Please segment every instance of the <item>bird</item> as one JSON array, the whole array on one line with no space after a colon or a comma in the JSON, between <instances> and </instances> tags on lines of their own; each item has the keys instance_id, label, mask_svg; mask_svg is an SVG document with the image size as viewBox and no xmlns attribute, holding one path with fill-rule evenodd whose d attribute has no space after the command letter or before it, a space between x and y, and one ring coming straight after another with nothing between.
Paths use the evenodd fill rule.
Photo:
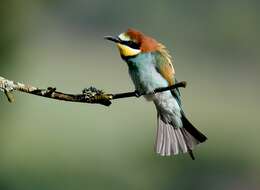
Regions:
<instances>
[{"instance_id":1,"label":"bird","mask_svg":"<svg viewBox=\"0 0 260 190\"><path fill-rule=\"evenodd\" d=\"M171 156L183 153L189 153L193 161L195 158L193 151L195 146L207 140L206 136L193 126L184 113L179 88L154 94L154 89L158 88L170 86L177 83L177 80L175 76L175 70L173 66L173 59L166 47L161 43L157 41L153 38L133 28L129 28L127 31L115 36L104 36L105 39L113 42L117 45L121 58L127 63L128 71L136 90L140 94L144 94L145 100L154 102L157 112L157 130L155 144L155 152L162 156Z\"/></svg>"}]
</instances>

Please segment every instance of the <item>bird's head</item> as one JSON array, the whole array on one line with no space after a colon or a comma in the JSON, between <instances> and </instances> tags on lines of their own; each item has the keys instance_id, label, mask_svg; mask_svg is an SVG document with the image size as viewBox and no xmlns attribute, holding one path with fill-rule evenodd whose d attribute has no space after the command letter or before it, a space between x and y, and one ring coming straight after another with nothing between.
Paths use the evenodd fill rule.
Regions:
<instances>
[{"instance_id":1,"label":"bird's head","mask_svg":"<svg viewBox=\"0 0 260 190\"><path fill-rule=\"evenodd\" d=\"M116 43L119 50L120 54L123 58L133 57L139 55L140 53L144 53L156 51L159 47L160 49L160 44L155 40L151 37L147 36L141 32L134 29L128 29L127 31L117 36L106 36L105 39L112 41Z\"/></svg>"}]
</instances>

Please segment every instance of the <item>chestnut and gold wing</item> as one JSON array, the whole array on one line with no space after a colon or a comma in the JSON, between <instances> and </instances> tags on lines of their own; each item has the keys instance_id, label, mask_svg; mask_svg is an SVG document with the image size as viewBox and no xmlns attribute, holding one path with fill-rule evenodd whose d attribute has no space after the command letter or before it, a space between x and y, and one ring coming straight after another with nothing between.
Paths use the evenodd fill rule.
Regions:
<instances>
[{"instance_id":1,"label":"chestnut and gold wing","mask_svg":"<svg viewBox=\"0 0 260 190\"><path fill-rule=\"evenodd\" d=\"M155 65L156 69L162 76L163 77L167 80L169 85L173 85L174 83L174 77L175 71L173 67L172 60L172 59L168 52L164 46L162 46L159 51L154 52L155 54Z\"/></svg>"},{"instance_id":2,"label":"chestnut and gold wing","mask_svg":"<svg viewBox=\"0 0 260 190\"><path fill-rule=\"evenodd\" d=\"M156 51L155 54L155 67L156 69L162 76L164 78L168 81L169 86L174 84L178 82L177 81L175 78L175 71L172 63L172 59L168 52L164 46L161 47L163 47L160 51ZM181 108L182 107L181 100L181 96L180 92L178 88L171 90L172 95L175 97L179 104Z\"/></svg>"}]
</instances>

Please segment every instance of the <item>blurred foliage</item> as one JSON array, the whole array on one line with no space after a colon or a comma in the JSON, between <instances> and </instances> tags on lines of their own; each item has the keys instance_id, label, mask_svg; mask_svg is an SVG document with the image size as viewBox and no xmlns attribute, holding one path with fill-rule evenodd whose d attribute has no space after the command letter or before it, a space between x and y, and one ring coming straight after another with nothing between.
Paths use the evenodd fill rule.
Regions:
<instances>
[{"instance_id":1,"label":"blurred foliage","mask_svg":"<svg viewBox=\"0 0 260 190\"><path fill-rule=\"evenodd\" d=\"M85 87L93 85L108 92L132 91L133 87L127 73L127 67L121 60L115 47L103 40L102 36L117 34L131 27L139 29L163 42L174 56L176 70L178 79L188 81L188 87L182 91L184 104L187 115L198 128L208 135L209 141L195 150L196 161L192 162L187 154L174 157L159 157L154 154L153 147L156 125L156 112L154 106L141 99L134 98L117 101L109 108L95 105L84 105L59 102L17 93L14 105L9 104L3 94L0 94L0 190L37 190L128 189L181 189L185 190L196 189L260 189L258 177L260 173L259 132L259 73L259 1L255 0L185 1L178 0L142 1L62 0L2 0L0 8L0 75L14 80L32 84L39 87L56 86L60 91L79 92Z\"/></svg>"}]
</instances>

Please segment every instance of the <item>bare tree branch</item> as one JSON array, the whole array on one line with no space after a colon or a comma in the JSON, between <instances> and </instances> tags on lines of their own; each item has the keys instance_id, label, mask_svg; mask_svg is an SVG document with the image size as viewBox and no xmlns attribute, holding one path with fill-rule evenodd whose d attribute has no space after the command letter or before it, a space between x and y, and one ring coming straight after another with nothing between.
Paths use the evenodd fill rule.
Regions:
<instances>
[{"instance_id":1,"label":"bare tree branch","mask_svg":"<svg viewBox=\"0 0 260 190\"><path fill-rule=\"evenodd\" d=\"M52 87L48 87L47 89L41 89L30 85L26 85L22 83L12 81L4 78L0 76L0 91L3 91L7 97L9 102L13 102L14 101L14 97L12 93L14 91L18 91L35 95L53 99L73 102L88 103L106 105L104 106L108 106L112 103L111 100L112 100L131 97L139 97L147 94L142 94L136 91L124 93L110 94L105 93L101 90L96 89L95 87L91 87L83 90L84 91L80 94L69 94L61 92L56 91L56 88ZM186 82L182 81L171 86L167 87L158 88L154 90L154 93L157 93L181 87L186 87Z\"/></svg>"}]
</instances>

